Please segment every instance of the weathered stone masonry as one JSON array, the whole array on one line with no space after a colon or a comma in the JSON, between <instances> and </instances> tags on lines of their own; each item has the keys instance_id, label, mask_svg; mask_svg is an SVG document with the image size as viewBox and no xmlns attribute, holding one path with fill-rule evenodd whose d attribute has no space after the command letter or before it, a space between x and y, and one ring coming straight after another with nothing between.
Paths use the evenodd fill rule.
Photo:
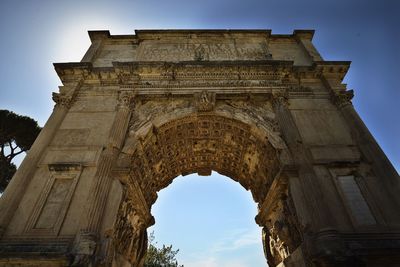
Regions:
<instances>
[{"instance_id":1,"label":"weathered stone masonry","mask_svg":"<svg viewBox=\"0 0 400 267\"><path fill-rule=\"evenodd\" d=\"M350 65L348 61L324 61L312 44L313 30L297 30L289 35L276 35L267 30L141 30L132 35L112 35L107 31L89 31L92 43L81 62L53 64L63 84L53 98L56 103L54 111L0 200L0 266L142 266L147 244L147 228L156 222L150 210L157 199L157 192L168 186L176 176L194 173L207 176L214 170L238 182L251 193L259 208L256 223L261 226L265 255L270 266L400 266L400 195L399 176L353 108L351 101L353 94L342 81Z\"/></svg>"}]
</instances>

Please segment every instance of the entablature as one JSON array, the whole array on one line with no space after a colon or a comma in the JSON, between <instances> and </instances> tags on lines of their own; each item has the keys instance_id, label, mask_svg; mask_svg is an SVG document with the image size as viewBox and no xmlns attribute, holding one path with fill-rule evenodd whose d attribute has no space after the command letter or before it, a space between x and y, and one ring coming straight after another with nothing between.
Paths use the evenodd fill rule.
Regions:
<instances>
[{"instance_id":1,"label":"entablature","mask_svg":"<svg viewBox=\"0 0 400 267\"><path fill-rule=\"evenodd\" d=\"M349 68L350 62L346 61L326 61L316 62L311 66L294 66L293 61L273 60L267 60L263 61L221 61L181 62L113 62L113 67L94 67L90 62L72 63L55 63L54 66L62 82L69 82L79 80L83 78L86 83L136 84L151 85L151 81L163 81L169 84L178 84L184 81L216 81L220 80L239 81L265 81L265 84L281 84L290 83L290 79L318 78L322 76L332 79L333 77L341 82Z\"/></svg>"}]
</instances>

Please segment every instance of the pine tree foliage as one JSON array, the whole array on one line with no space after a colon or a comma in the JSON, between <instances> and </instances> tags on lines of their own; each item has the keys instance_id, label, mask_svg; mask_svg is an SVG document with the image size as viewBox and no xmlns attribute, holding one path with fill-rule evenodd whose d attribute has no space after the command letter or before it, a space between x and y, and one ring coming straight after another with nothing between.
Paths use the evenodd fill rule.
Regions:
<instances>
[{"instance_id":1,"label":"pine tree foliage","mask_svg":"<svg viewBox=\"0 0 400 267\"><path fill-rule=\"evenodd\" d=\"M11 179L16 170L16 166L11 161L18 155L30 149L31 146L41 130L36 121L29 117L19 115L11 111L5 110L0 110L0 192L4 192L3 191Z\"/></svg>"},{"instance_id":2,"label":"pine tree foliage","mask_svg":"<svg viewBox=\"0 0 400 267\"><path fill-rule=\"evenodd\" d=\"M157 242L154 241L155 237L154 236L154 232L151 232L149 238L149 243L147 251L145 260L144 267L184 267L183 265L179 265L175 257L179 251L179 249L175 250L172 248L172 244L168 246L164 245L160 248L157 247Z\"/></svg>"}]
</instances>

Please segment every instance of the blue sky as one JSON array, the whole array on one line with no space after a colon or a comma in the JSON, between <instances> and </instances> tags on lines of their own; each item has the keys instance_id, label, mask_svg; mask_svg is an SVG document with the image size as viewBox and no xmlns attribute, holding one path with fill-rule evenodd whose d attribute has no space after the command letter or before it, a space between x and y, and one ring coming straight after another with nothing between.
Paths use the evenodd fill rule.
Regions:
<instances>
[{"instance_id":1,"label":"blue sky","mask_svg":"<svg viewBox=\"0 0 400 267\"><path fill-rule=\"evenodd\" d=\"M52 66L53 62L79 61L90 44L86 30L107 29L113 34L132 34L134 29L205 28L240 29L252 28L263 29L272 29L273 33L291 33L293 29L316 29L314 43L325 60L351 60L352 64L345 81L350 89L355 89L354 106L396 168L400 170L400 118L400 90L397 81L400 76L400 54L399 50L400 36L399 1L383 0L324 0L314 1L264 0L230 1L226 0L180 1L131 0L127 1L91 1L1 0L0 5L0 30L1 34L0 51L0 108L7 109L35 118L43 126L52 111L51 91L56 91L60 82ZM251 235L259 240L253 219L255 214L255 206L249 194L230 179L214 176L208 177L191 177L179 178L170 186L162 191L154 209L157 222L155 229L157 238L162 243L171 243L181 249L180 256L189 266L236 266L229 260L239 258L241 262L235 260L237 266L264 266L260 243L249 241ZM187 225L169 219L180 218L200 218ZM216 187L225 198L211 196ZM235 240L245 240L239 244L233 251ZM223 211L229 212L223 216L218 216ZM250 220L249 224L243 221L244 217ZM216 227L219 221L222 227ZM221 249L228 246L232 249Z\"/></svg>"}]
</instances>

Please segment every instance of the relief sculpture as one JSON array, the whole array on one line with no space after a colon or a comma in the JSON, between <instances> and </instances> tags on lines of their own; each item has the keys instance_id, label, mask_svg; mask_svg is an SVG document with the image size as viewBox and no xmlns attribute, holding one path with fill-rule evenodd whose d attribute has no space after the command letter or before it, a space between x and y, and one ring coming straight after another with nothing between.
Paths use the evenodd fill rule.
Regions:
<instances>
[{"instance_id":1,"label":"relief sculpture","mask_svg":"<svg viewBox=\"0 0 400 267\"><path fill-rule=\"evenodd\" d=\"M263 236L264 250L270 266L275 266L289 257L292 252L298 247L301 242L301 236L298 228L297 219L291 207L290 199L286 193L283 193L275 203L268 218L266 225L263 230Z\"/></svg>"},{"instance_id":2,"label":"relief sculpture","mask_svg":"<svg viewBox=\"0 0 400 267\"><path fill-rule=\"evenodd\" d=\"M117 220L114 227L114 237L113 241L115 248L114 263L115 261L116 266L120 266L122 262L127 261L134 267L142 266L147 247L147 233L146 229L147 227L144 220L135 209L132 203L128 200L123 200L118 211Z\"/></svg>"},{"instance_id":3,"label":"relief sculpture","mask_svg":"<svg viewBox=\"0 0 400 267\"><path fill-rule=\"evenodd\" d=\"M183 61L193 60L197 61L218 60L246 59L259 60L267 59L270 57L266 46L264 43L247 43L235 44L230 42L220 43L211 43L206 40L202 40L195 43L162 43L155 45L143 43L141 49L141 53L139 53L139 60L154 61L174 61L178 60Z\"/></svg>"},{"instance_id":4,"label":"relief sculpture","mask_svg":"<svg viewBox=\"0 0 400 267\"><path fill-rule=\"evenodd\" d=\"M203 91L202 92L196 95L196 102L197 110L200 111L210 111L214 108L216 99L216 97L215 93L211 92Z\"/></svg>"}]
</instances>

